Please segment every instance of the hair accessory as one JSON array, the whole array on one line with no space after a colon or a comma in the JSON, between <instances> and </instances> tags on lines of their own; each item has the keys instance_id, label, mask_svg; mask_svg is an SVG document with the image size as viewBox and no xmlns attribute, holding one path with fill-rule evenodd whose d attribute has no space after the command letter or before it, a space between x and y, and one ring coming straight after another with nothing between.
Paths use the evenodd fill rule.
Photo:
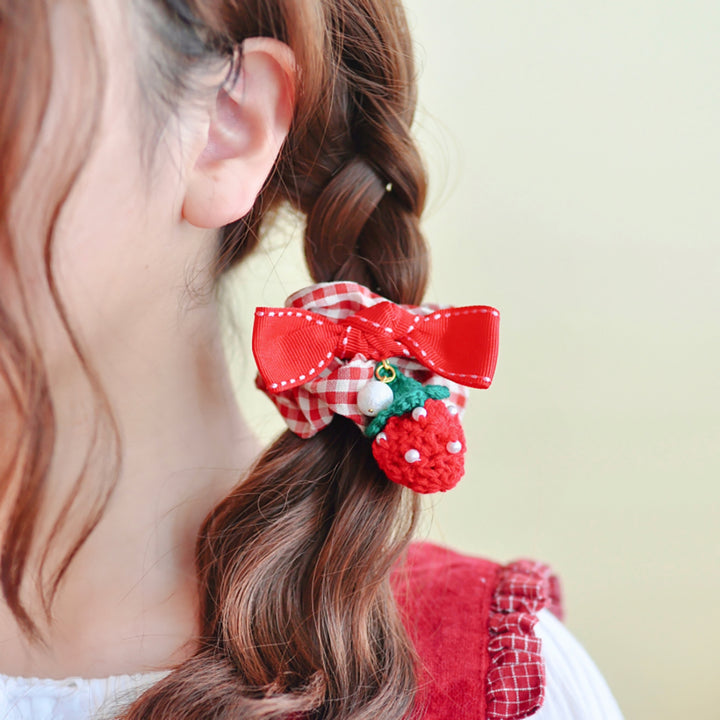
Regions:
<instances>
[{"instance_id":1,"label":"hair accessory","mask_svg":"<svg viewBox=\"0 0 720 720\"><path fill-rule=\"evenodd\" d=\"M497 362L499 311L489 306L443 308L433 305L412 306L395 304L355 282L335 282L310 286L290 296L284 308L256 308L253 336L253 351L259 372L256 383L275 403L290 429L301 437L309 438L331 422L336 413L352 419L373 441L373 454L388 478L421 493L444 491L454 486L463 475L466 444L459 418L467 399L466 387L487 388L491 384Z\"/></svg>"}]
</instances>

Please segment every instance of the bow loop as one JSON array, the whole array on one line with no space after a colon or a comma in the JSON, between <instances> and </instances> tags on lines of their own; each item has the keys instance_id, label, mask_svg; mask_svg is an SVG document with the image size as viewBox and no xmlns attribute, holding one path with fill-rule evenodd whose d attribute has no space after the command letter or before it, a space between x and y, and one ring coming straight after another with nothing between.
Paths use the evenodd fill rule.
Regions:
<instances>
[{"instance_id":1,"label":"bow loop","mask_svg":"<svg viewBox=\"0 0 720 720\"><path fill-rule=\"evenodd\" d=\"M475 306L437 310L430 308L397 305L371 293L365 288L356 286L366 292L370 302L368 306L333 317L338 310L329 303L323 286L314 286L323 288L323 315L294 305L290 308L257 308L253 333L253 350L260 375L268 392L280 393L304 384L326 371L329 365L359 356L371 361L402 357L415 360L437 375L469 387L486 388L491 384L497 361L499 314L493 307Z\"/></svg>"}]
</instances>

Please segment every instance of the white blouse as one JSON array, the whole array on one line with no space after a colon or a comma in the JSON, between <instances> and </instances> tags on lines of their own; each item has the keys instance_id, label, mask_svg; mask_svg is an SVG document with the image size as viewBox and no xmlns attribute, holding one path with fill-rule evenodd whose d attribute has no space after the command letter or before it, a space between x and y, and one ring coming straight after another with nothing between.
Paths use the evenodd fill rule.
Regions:
<instances>
[{"instance_id":1,"label":"white blouse","mask_svg":"<svg viewBox=\"0 0 720 720\"><path fill-rule=\"evenodd\" d=\"M166 672L134 675L125 675L94 679L68 678L61 680L0 676L0 720L104 720L112 718L123 704L133 700L164 676ZM591 659L570 632L546 609L538 613L539 620L534 631L542 642L542 653L546 669L546 692L544 704L534 716L534 720L622 720L622 715L606 683Z\"/></svg>"},{"instance_id":2,"label":"white blouse","mask_svg":"<svg viewBox=\"0 0 720 720\"><path fill-rule=\"evenodd\" d=\"M532 716L534 720L622 720L622 714L607 684L594 663L582 646L556 616L546 609L539 611L535 633L542 643L541 651L546 668L546 684L544 705Z\"/></svg>"}]
</instances>

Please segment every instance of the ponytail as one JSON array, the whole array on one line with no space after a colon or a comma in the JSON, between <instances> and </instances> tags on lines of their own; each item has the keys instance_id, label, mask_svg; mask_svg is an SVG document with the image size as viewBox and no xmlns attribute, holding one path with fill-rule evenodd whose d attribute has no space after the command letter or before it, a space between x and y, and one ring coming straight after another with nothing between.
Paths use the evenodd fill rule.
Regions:
<instances>
[{"instance_id":1,"label":"ponytail","mask_svg":"<svg viewBox=\"0 0 720 720\"><path fill-rule=\"evenodd\" d=\"M151 689L125 712L123 719L289 718L299 715L348 720L401 720L411 712L415 695L414 652L400 619L390 586L390 571L403 554L415 526L419 505L417 495L387 480L372 457L370 443L349 420L337 416L329 427L305 441L286 431L260 458L247 477L207 518L197 541L197 568L201 597L201 639L197 653ZM398 303L418 304L425 290L429 255L418 226L426 191L425 169L409 133L415 106L415 80L410 39L400 3L393 0L328 0L312 3L262 3L275 8L251 31L272 33L291 44L299 57L301 81L296 121L275 172L249 216L224 230L217 266L219 274L246 255L256 243L264 215L283 200L307 215L305 258L316 282L351 279Z\"/></svg>"}]
</instances>

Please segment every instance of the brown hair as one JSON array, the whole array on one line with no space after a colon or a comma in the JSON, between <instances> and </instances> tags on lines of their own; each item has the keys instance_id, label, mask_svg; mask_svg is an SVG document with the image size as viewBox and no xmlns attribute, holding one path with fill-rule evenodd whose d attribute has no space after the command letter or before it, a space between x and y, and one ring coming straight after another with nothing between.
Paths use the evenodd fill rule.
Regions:
<instances>
[{"instance_id":1,"label":"brown hair","mask_svg":"<svg viewBox=\"0 0 720 720\"><path fill-rule=\"evenodd\" d=\"M413 652L394 603L389 578L413 531L419 501L412 493L387 481L374 462L368 443L353 424L340 417L309 441L286 432L267 450L241 484L208 516L197 541L197 566L201 599L201 644L197 653L149 690L123 714L123 718L278 718L304 714L319 718L404 718L412 708L414 693ZM141 81L161 102L152 108L159 116L178 99L194 65L212 56L227 55L246 36L269 35L285 41L294 49L300 70L297 110L291 131L276 167L248 216L224 229L219 238L216 277L244 258L257 244L264 219L284 201L306 214L305 254L311 274L318 281L352 279L397 302L418 303L427 281L427 250L418 227L426 186L422 163L409 133L415 106L415 82L411 43L399 0L268 0L236 3L229 0L136 0L146 11L143 22L157 40L141 66ZM52 453L50 422L46 385L26 378L11 383L31 353L0 309L3 336L0 371L14 388L22 420L19 444ZM28 547L16 542L32 525L40 495L3 537L2 587L11 609L26 628L33 628L18 594ZM1 162L18 151L1 143L14 132L12 115L26 112L19 102L0 119ZM12 477L33 478L41 485L47 462L34 467L28 455L16 461ZM0 47L4 56L7 30L0 3ZM36 0L24 6L29 23L41 21L30 13L44 4ZM3 84L35 83L34 78L7 77L3 68ZM9 196L0 184L0 218L5 216ZM42 377L40 363L35 363L32 378ZM46 252L46 275L52 275Z\"/></svg>"},{"instance_id":2,"label":"brown hair","mask_svg":"<svg viewBox=\"0 0 720 720\"><path fill-rule=\"evenodd\" d=\"M18 259L8 219L14 192L22 182L44 121L52 83L53 68L48 5L44 0L30 0L20 3L0 2L0 54L3 58L0 92L5 100L0 106L0 239L0 269L4 270L0 291L12 284L18 296L20 318L14 317L0 295L0 381L5 384L11 405L2 407L0 445L0 498L9 508L3 530L0 563L0 582L5 600L25 633L37 641L42 638L20 595L46 490L46 480L53 452L55 436L55 420L48 381L26 291L19 279ZM86 55L89 61L76 69L77 96L65 108L67 120L73 127L56 158L42 158L49 197L41 215L45 279L60 320L96 394L98 423L82 470L69 497L64 501L46 538L38 568L41 605L49 619L54 596L69 565L102 516L119 469L119 432L94 370L86 362L72 331L52 273L53 235L58 216L82 168L99 122L103 67L92 33L91 13L79 11L74 15L78 30L87 38ZM43 574L53 541L61 535L92 462L101 458L107 467L108 483L91 503L80 532L47 578ZM102 438L109 438L114 450L102 452Z\"/></svg>"}]
</instances>

